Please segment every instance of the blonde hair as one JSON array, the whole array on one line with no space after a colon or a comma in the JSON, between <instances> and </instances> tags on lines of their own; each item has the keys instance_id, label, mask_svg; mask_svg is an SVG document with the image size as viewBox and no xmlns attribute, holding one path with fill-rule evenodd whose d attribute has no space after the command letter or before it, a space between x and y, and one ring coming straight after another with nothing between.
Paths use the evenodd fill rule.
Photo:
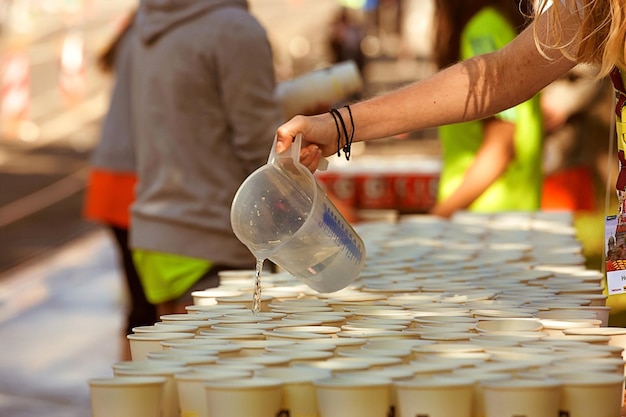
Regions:
<instances>
[{"instance_id":1,"label":"blonde hair","mask_svg":"<svg viewBox=\"0 0 626 417\"><path fill-rule=\"evenodd\" d=\"M566 57L577 62L591 63L599 65L599 76L606 76L616 64L620 68L626 69L625 49L626 45L626 9L623 4L623 0L539 0L535 12L535 18L543 13L547 14L552 42L539 39L535 30L535 38L540 49L557 49ZM574 23L574 33L571 28L564 26L560 16L570 16Z\"/></svg>"}]
</instances>

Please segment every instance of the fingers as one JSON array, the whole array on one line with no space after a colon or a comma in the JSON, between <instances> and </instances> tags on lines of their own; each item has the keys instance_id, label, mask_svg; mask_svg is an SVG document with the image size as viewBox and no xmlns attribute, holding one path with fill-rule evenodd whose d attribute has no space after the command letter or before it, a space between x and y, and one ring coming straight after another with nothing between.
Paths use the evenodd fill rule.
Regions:
<instances>
[{"instance_id":1,"label":"fingers","mask_svg":"<svg viewBox=\"0 0 626 417\"><path fill-rule=\"evenodd\" d=\"M301 120L303 116L296 116L282 125L277 129L277 137L276 152L281 153L289 148L294 140L297 134L302 132ZM305 145L303 142L303 147Z\"/></svg>"},{"instance_id":2,"label":"fingers","mask_svg":"<svg viewBox=\"0 0 626 417\"><path fill-rule=\"evenodd\" d=\"M291 145L294 139L290 134L283 132L282 133L280 128L277 132L276 152L280 154L287 150Z\"/></svg>"},{"instance_id":3,"label":"fingers","mask_svg":"<svg viewBox=\"0 0 626 417\"><path fill-rule=\"evenodd\" d=\"M307 147L301 150L300 157L300 163L309 169L313 174L319 166L322 156L322 152L320 148L316 145L308 145Z\"/></svg>"}]
</instances>

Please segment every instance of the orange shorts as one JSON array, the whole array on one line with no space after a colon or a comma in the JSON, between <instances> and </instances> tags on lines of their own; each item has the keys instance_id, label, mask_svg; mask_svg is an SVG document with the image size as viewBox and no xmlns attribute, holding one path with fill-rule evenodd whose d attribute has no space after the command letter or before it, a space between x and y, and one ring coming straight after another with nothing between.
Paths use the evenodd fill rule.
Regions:
<instances>
[{"instance_id":1,"label":"orange shorts","mask_svg":"<svg viewBox=\"0 0 626 417\"><path fill-rule=\"evenodd\" d=\"M135 198L135 192L136 176L132 173L113 172L97 169L93 169L89 176L84 205L83 214L87 219L109 224L123 228L128 228L130 221L130 207Z\"/></svg>"}]
</instances>

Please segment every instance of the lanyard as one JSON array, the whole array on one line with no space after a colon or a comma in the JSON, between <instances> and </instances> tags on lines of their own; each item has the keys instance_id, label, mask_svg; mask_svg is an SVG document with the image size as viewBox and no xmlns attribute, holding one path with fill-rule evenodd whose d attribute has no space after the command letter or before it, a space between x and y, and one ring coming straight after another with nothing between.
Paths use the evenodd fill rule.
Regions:
<instances>
[{"instance_id":1,"label":"lanyard","mask_svg":"<svg viewBox=\"0 0 626 417\"><path fill-rule=\"evenodd\" d=\"M621 120L622 115L622 111L626 103L626 89L622 78L619 69L616 67L614 67L610 74L610 77L614 87L616 94L616 101L615 112L617 117Z\"/></svg>"}]
</instances>

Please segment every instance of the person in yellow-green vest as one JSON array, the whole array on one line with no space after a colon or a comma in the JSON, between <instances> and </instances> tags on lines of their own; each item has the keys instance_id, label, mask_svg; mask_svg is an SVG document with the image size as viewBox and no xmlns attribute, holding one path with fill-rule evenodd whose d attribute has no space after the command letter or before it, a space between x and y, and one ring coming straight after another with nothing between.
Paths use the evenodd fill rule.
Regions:
<instances>
[{"instance_id":1,"label":"person in yellow-green vest","mask_svg":"<svg viewBox=\"0 0 626 417\"><path fill-rule=\"evenodd\" d=\"M539 94L529 100L486 119L442 126L438 130L442 152L442 165L437 202L430 213L448 218L460 209L477 212L524 211L539 210L541 202L543 129ZM521 12L516 1L507 0L436 0L434 60L437 66L442 69L462 60L498 50L514 39L526 24L526 13Z\"/></svg>"}]
</instances>

